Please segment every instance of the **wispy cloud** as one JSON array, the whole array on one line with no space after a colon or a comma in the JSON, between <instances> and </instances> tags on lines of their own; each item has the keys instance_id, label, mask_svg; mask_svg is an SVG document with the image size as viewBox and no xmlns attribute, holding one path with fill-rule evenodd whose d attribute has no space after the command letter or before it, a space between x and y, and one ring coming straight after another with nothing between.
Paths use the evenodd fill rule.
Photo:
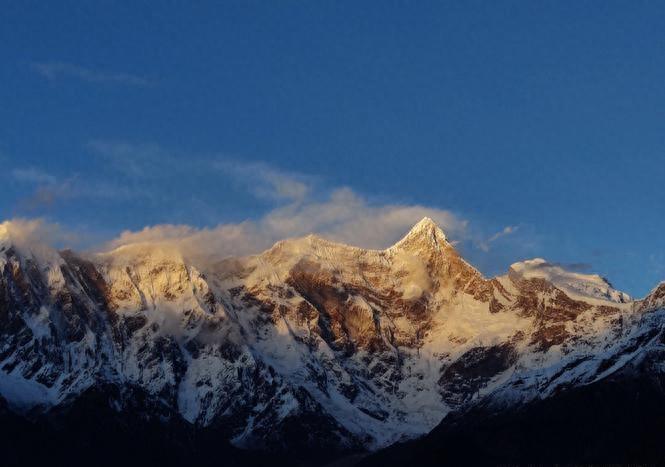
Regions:
<instances>
[{"instance_id":1,"label":"wispy cloud","mask_svg":"<svg viewBox=\"0 0 665 467\"><path fill-rule=\"evenodd\" d=\"M11 174L14 179L20 182L34 183L43 184L52 184L56 183L56 177L48 173L38 169L31 167L26 168L16 168L11 171Z\"/></svg>"},{"instance_id":2,"label":"wispy cloud","mask_svg":"<svg viewBox=\"0 0 665 467\"><path fill-rule=\"evenodd\" d=\"M500 231L491 236L488 240L489 243L491 243L502 237L515 233L519 228L519 226L506 226Z\"/></svg>"},{"instance_id":3,"label":"wispy cloud","mask_svg":"<svg viewBox=\"0 0 665 467\"><path fill-rule=\"evenodd\" d=\"M50 61L46 62L34 62L30 63L31 69L46 79L53 81L62 77L66 77L78 79L89 83L110 84L115 84L129 86L145 87L151 85L150 81L143 77L127 73L119 72L97 70L70 63L57 61Z\"/></svg>"},{"instance_id":4,"label":"wispy cloud","mask_svg":"<svg viewBox=\"0 0 665 467\"><path fill-rule=\"evenodd\" d=\"M21 211L33 212L49 208L55 204L60 199L68 197L71 191L71 183L72 179L60 180L56 176L41 169L33 167L18 167L12 169L9 173L13 180L29 187L33 191L28 195L18 200L18 206Z\"/></svg>"},{"instance_id":5,"label":"wispy cloud","mask_svg":"<svg viewBox=\"0 0 665 467\"><path fill-rule=\"evenodd\" d=\"M52 184L38 187L28 196L19 200L18 206L22 211L33 212L48 209L55 205L57 201L67 198L69 194L69 183L67 182L60 184Z\"/></svg>"},{"instance_id":6,"label":"wispy cloud","mask_svg":"<svg viewBox=\"0 0 665 467\"><path fill-rule=\"evenodd\" d=\"M261 162L253 162L249 163L229 160L216 160L212 165L239 181L251 192L257 197L279 201L286 200L294 202L304 201L311 192L311 185L314 181L314 177L282 171Z\"/></svg>"},{"instance_id":7,"label":"wispy cloud","mask_svg":"<svg viewBox=\"0 0 665 467\"><path fill-rule=\"evenodd\" d=\"M84 198L91 199L124 200L140 197L142 192L114 182L98 179L87 179L76 174L71 174L65 178L61 178L37 168L14 168L9 173L12 179L31 188L31 192L18 200L18 210L31 213L50 209L60 202Z\"/></svg>"},{"instance_id":8,"label":"wispy cloud","mask_svg":"<svg viewBox=\"0 0 665 467\"><path fill-rule=\"evenodd\" d=\"M167 199L172 201L170 207L177 212L181 212L192 204L196 204L197 212L202 213L210 212L209 218L213 218L214 205L219 205L218 198L206 204L206 198L210 199L211 192L222 186L233 186L252 196L273 205L306 200L313 192L312 187L316 185L317 178L313 176L285 171L261 162L251 162L241 161L222 155L201 155L169 151L156 144L96 139L86 143L85 148L105 164L114 177L123 179L126 186L140 187L146 192L146 196L162 202ZM177 187L187 191L186 195L173 189Z\"/></svg>"},{"instance_id":9,"label":"wispy cloud","mask_svg":"<svg viewBox=\"0 0 665 467\"><path fill-rule=\"evenodd\" d=\"M491 249L491 244L495 242L501 238L515 233L519 230L519 226L514 225L510 225L505 227L501 230L492 235L487 239L483 241L478 242L478 246L482 251L487 252Z\"/></svg>"},{"instance_id":10,"label":"wispy cloud","mask_svg":"<svg viewBox=\"0 0 665 467\"><path fill-rule=\"evenodd\" d=\"M160 177L166 171L177 169L173 165L177 159L158 145L150 143L137 143L98 139L89 141L85 145L86 149L96 156L101 158L109 164L112 169L127 177L140 179Z\"/></svg>"}]
</instances>

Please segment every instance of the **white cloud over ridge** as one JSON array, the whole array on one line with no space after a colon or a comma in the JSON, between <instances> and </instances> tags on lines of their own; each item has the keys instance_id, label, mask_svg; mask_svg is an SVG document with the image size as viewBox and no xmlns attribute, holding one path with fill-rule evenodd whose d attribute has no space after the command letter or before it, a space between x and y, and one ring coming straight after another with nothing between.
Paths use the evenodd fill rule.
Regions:
<instances>
[{"instance_id":1,"label":"white cloud over ridge","mask_svg":"<svg viewBox=\"0 0 665 467\"><path fill-rule=\"evenodd\" d=\"M52 260L57 257L51 247L56 247L60 248L70 246L78 241L77 235L61 227L59 224L48 222L42 219L29 219L18 218L0 223L0 247L4 247L9 246L4 242L9 242L13 247L17 248L21 251L29 252L42 260Z\"/></svg>"},{"instance_id":2,"label":"white cloud over ridge","mask_svg":"<svg viewBox=\"0 0 665 467\"><path fill-rule=\"evenodd\" d=\"M316 176L284 171L262 162L247 162L226 157L187 158L187 169L179 168L179 158L156 145L94 140L86 146L96 154L105 158L134 181L150 182L157 178L162 179L180 171L182 177L197 177L203 174L216 173L260 199L269 202L273 207L260 217L242 222L220 224L214 227L196 228L188 225L168 224L148 226L138 231L125 231L107 244L106 249L147 242L167 244L193 256L225 257L246 255L260 252L282 239L302 236L313 233L328 239L366 248L381 249L389 246L398 240L417 222L425 216L432 217L453 239L464 236L468 222L450 211L414 204L373 204L351 189L346 187L326 189Z\"/></svg>"},{"instance_id":3,"label":"white cloud over ridge","mask_svg":"<svg viewBox=\"0 0 665 467\"><path fill-rule=\"evenodd\" d=\"M101 160L105 170L97 172L56 176L33 168L15 167L10 174L15 180L36 188L32 194L21 201L20 208L29 211L51 212L61 204L68 208L81 200L126 206L142 205L147 209L164 209L165 218L189 219L183 223L149 225L142 229L122 232L115 238L91 250L99 252L148 242L175 249L188 256L212 260L261 252L280 240L314 234L335 241L369 249L384 249L395 243L416 223L424 217L429 217L439 224L453 244L463 244L472 251L486 255L493 243L516 232L518 226L508 226L491 235L487 234L476 224L471 228L468 220L449 210L413 203L375 203L348 187L330 187L318 176L286 171L262 162L248 162L220 155L192 156L171 152L158 145L108 140L91 140L84 146L90 153ZM219 186L234 186L259 201L264 211L242 222L214 224L224 215L224 202L229 191L214 191ZM82 245L100 244L97 237L77 242Z\"/></svg>"},{"instance_id":4,"label":"white cloud over ridge","mask_svg":"<svg viewBox=\"0 0 665 467\"><path fill-rule=\"evenodd\" d=\"M165 224L147 227L139 231L126 231L108 244L106 248L116 248L144 243L161 244L179 249L185 255L198 258L208 257L212 259L253 254L268 248L280 240L314 233L331 240L366 248L383 249L395 243L417 222L425 216L431 217L452 237L463 235L468 223L449 211L417 205L386 205L374 206L348 188L341 188L333 191L326 200L314 202L298 201L273 209L261 218L233 224L221 224L212 228L195 228L190 226Z\"/></svg>"}]
</instances>

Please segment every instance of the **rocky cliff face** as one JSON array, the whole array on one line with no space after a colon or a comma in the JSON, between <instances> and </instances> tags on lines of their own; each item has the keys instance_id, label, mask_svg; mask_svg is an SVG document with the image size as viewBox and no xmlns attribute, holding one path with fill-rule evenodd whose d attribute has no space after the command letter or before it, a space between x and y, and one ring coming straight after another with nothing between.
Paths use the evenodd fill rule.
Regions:
<instances>
[{"instance_id":1,"label":"rocky cliff face","mask_svg":"<svg viewBox=\"0 0 665 467\"><path fill-rule=\"evenodd\" d=\"M449 412L483 402L503 407L547 397L564 390L602 380L650 354L651 371L661 371L663 285L642 301L633 301L597 276L574 274L540 260L514 264L506 275L488 280L463 260L433 221L424 218L395 246L378 252L336 244L314 236L280 242L262 254L207 264L192 262L173 249L157 244L130 245L104 254L82 256L72 252L56 252L42 246L19 245L6 235L0 242L0 393L15 413L47 413L69 406L96 387L116 388L105 392L107 405L119 413L146 406L145 415L200 427L217 427L235 446L281 450L312 448L339 450L374 449L430 432Z\"/></svg>"}]
</instances>

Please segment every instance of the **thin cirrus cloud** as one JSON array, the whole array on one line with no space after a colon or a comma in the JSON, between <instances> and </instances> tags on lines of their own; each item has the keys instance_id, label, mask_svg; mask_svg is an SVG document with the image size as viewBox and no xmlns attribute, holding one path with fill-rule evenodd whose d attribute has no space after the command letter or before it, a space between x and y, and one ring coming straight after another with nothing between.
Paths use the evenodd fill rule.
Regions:
<instances>
[{"instance_id":1,"label":"thin cirrus cloud","mask_svg":"<svg viewBox=\"0 0 665 467\"><path fill-rule=\"evenodd\" d=\"M114 84L127 86L144 87L148 86L152 83L144 77L122 72L106 71L93 69L70 63L58 61L49 61L45 62L34 62L30 63L30 67L34 72L47 79L53 81L59 78L74 78L88 83L107 84Z\"/></svg>"},{"instance_id":2,"label":"thin cirrus cloud","mask_svg":"<svg viewBox=\"0 0 665 467\"><path fill-rule=\"evenodd\" d=\"M44 184L52 184L56 183L56 177L48 173L33 167L29 167L25 168L16 168L11 171L11 175L14 180L21 182Z\"/></svg>"},{"instance_id":3,"label":"thin cirrus cloud","mask_svg":"<svg viewBox=\"0 0 665 467\"><path fill-rule=\"evenodd\" d=\"M85 147L93 154L104 160L110 168L128 179L146 181L162 180L175 175L180 179L184 177L198 178L216 173L223 176L236 185L258 198L278 203L286 201L304 201L311 193L316 181L315 177L297 173L283 171L262 162L245 162L226 157L179 157L156 144L144 143L133 143L122 141L90 140Z\"/></svg>"},{"instance_id":4,"label":"thin cirrus cloud","mask_svg":"<svg viewBox=\"0 0 665 467\"><path fill-rule=\"evenodd\" d=\"M59 202L71 201L83 198L91 199L126 200L139 196L140 192L110 181L97 179L87 180L77 174L71 174L64 179L33 167L18 167L11 170L9 174L14 181L30 188L29 194L18 199L17 204L18 210L32 213L50 209Z\"/></svg>"},{"instance_id":5,"label":"thin cirrus cloud","mask_svg":"<svg viewBox=\"0 0 665 467\"><path fill-rule=\"evenodd\" d=\"M479 249L485 252L487 252L491 249L491 245L498 240L504 237L514 234L519 230L519 226L514 225L510 225L505 227L488 238L489 239L479 241L477 244Z\"/></svg>"},{"instance_id":6,"label":"thin cirrus cloud","mask_svg":"<svg viewBox=\"0 0 665 467\"><path fill-rule=\"evenodd\" d=\"M230 160L217 160L211 165L216 169L222 171L238 182L246 189L258 197L275 201L287 200L294 201L304 201L312 191L312 185L316 182L314 177L301 174L284 172L261 162L252 162L248 163Z\"/></svg>"},{"instance_id":7,"label":"thin cirrus cloud","mask_svg":"<svg viewBox=\"0 0 665 467\"><path fill-rule=\"evenodd\" d=\"M104 161L110 169L127 178L140 179L161 178L169 172L175 172L182 173L183 168L187 171L187 165L182 163L178 164L177 158L156 144L146 143L134 143L122 141L112 141L100 139L95 139L87 142L84 146L90 153Z\"/></svg>"},{"instance_id":8,"label":"thin cirrus cloud","mask_svg":"<svg viewBox=\"0 0 665 467\"><path fill-rule=\"evenodd\" d=\"M66 198L70 191L70 180L60 181L56 176L34 167L18 167L10 170L10 175L13 180L32 189L29 195L19 199L18 204L21 210L30 212L50 207L62 198Z\"/></svg>"}]
</instances>

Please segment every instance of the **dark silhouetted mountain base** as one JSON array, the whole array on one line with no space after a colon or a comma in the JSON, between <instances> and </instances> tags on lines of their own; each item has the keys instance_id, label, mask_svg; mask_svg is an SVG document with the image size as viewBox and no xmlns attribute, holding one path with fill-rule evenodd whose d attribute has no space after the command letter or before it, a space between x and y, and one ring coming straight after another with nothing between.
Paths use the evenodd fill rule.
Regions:
<instances>
[{"instance_id":1,"label":"dark silhouetted mountain base","mask_svg":"<svg viewBox=\"0 0 665 467\"><path fill-rule=\"evenodd\" d=\"M114 392L115 388L105 388L101 391L88 391L67 409L31 416L18 415L9 410L4 400L0 399L0 464L4 467L22 466L79 467L157 466L238 467L284 466L305 467L325 464L348 453L315 448L304 443L300 446L285 446L281 452L237 449L227 441L228 431L221 427L197 427L185 421L171 418L167 421L163 420L165 408L148 403L145 395L135 390L133 397L137 404L130 410L118 411L109 407L109 392ZM301 433L291 432L294 440L301 439Z\"/></svg>"},{"instance_id":2,"label":"dark silhouetted mountain base","mask_svg":"<svg viewBox=\"0 0 665 467\"><path fill-rule=\"evenodd\" d=\"M665 432L665 382L663 378L629 378L607 380L586 386L574 388L547 399L531 402L514 410L495 412L482 405L463 413L449 415L428 435L421 439L390 447L365 459L359 466L366 467L383 467L409 465L421 467L429 466L557 464L638 464L663 465L665 461L665 444L662 437Z\"/></svg>"}]
</instances>

